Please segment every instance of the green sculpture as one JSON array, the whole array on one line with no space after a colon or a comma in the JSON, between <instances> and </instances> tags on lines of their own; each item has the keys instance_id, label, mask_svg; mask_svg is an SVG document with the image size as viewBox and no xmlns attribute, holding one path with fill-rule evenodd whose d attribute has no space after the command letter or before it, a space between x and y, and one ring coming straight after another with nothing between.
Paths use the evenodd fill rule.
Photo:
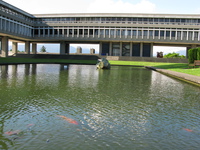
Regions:
<instances>
[{"instance_id":1,"label":"green sculpture","mask_svg":"<svg viewBox=\"0 0 200 150\"><path fill-rule=\"evenodd\" d=\"M96 65L97 67L97 69L110 69L110 64L108 60L105 58L101 58L103 59L98 59L98 61Z\"/></svg>"}]
</instances>

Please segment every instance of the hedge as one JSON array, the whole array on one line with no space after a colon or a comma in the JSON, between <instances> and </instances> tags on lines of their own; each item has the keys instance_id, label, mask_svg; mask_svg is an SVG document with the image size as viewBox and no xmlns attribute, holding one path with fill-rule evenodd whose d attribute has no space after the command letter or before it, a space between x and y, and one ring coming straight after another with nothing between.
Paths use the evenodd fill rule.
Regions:
<instances>
[{"instance_id":1,"label":"hedge","mask_svg":"<svg viewBox=\"0 0 200 150\"><path fill-rule=\"evenodd\" d=\"M189 63L194 63L194 60L200 60L200 47L196 47L198 48L189 49L188 54L189 59Z\"/></svg>"}]
</instances>

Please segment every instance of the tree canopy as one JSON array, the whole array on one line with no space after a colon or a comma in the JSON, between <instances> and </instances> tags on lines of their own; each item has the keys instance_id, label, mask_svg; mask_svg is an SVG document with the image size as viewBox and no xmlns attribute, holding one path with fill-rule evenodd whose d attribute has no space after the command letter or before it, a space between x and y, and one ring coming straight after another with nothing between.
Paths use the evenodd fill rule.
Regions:
<instances>
[{"instance_id":1,"label":"tree canopy","mask_svg":"<svg viewBox=\"0 0 200 150\"><path fill-rule=\"evenodd\" d=\"M44 46L42 46L40 50L40 52L46 52L46 47Z\"/></svg>"},{"instance_id":2,"label":"tree canopy","mask_svg":"<svg viewBox=\"0 0 200 150\"><path fill-rule=\"evenodd\" d=\"M179 53L172 52L174 53L169 53L164 55L164 58L185 58L185 56L184 55L180 55Z\"/></svg>"}]
</instances>

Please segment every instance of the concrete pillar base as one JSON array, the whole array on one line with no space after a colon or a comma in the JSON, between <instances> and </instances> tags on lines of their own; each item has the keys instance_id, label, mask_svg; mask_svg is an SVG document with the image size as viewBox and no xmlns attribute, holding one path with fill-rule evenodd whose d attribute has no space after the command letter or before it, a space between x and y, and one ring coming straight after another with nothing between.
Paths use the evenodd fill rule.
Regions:
<instances>
[{"instance_id":1,"label":"concrete pillar base","mask_svg":"<svg viewBox=\"0 0 200 150\"><path fill-rule=\"evenodd\" d=\"M37 43L32 43L32 52L33 54L37 54Z\"/></svg>"},{"instance_id":2,"label":"concrete pillar base","mask_svg":"<svg viewBox=\"0 0 200 150\"><path fill-rule=\"evenodd\" d=\"M69 47L70 49L69 43L68 43L64 41L63 40L60 44L60 54L69 54Z\"/></svg>"},{"instance_id":3,"label":"concrete pillar base","mask_svg":"<svg viewBox=\"0 0 200 150\"><path fill-rule=\"evenodd\" d=\"M143 43L140 43L140 57L143 57Z\"/></svg>"},{"instance_id":4,"label":"concrete pillar base","mask_svg":"<svg viewBox=\"0 0 200 150\"><path fill-rule=\"evenodd\" d=\"M8 57L8 46L9 48L8 44L9 40L8 37L2 37L2 50L1 57Z\"/></svg>"},{"instance_id":5,"label":"concrete pillar base","mask_svg":"<svg viewBox=\"0 0 200 150\"><path fill-rule=\"evenodd\" d=\"M26 54L30 54L30 43L31 42L27 41L25 43L25 52Z\"/></svg>"},{"instance_id":6,"label":"concrete pillar base","mask_svg":"<svg viewBox=\"0 0 200 150\"><path fill-rule=\"evenodd\" d=\"M16 55L18 51L18 43L16 42L12 42L12 51L13 55Z\"/></svg>"}]
</instances>

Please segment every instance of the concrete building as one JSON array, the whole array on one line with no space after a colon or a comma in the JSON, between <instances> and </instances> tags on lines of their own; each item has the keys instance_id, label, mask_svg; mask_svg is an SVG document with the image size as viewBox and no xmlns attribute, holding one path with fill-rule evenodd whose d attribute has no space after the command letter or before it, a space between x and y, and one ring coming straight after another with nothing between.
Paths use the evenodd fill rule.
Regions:
<instances>
[{"instance_id":1,"label":"concrete building","mask_svg":"<svg viewBox=\"0 0 200 150\"><path fill-rule=\"evenodd\" d=\"M30 14L18 8L3 1L0 1L0 28L1 50L1 57L8 57L8 41L12 41L12 50L17 53L18 42L25 42L25 52L28 54L32 53L37 54L37 43L60 43L60 54L69 54L69 44L74 43L100 44L100 55L117 56L151 57L153 56L153 46L181 46L190 48L199 46L200 38L200 15L154 14L109 14L111 13L103 14L98 14L94 13L90 14L38 14L36 15Z\"/></svg>"},{"instance_id":2,"label":"concrete building","mask_svg":"<svg viewBox=\"0 0 200 150\"><path fill-rule=\"evenodd\" d=\"M82 49L79 45L77 48L77 52L75 53L80 54L82 53Z\"/></svg>"}]
</instances>

